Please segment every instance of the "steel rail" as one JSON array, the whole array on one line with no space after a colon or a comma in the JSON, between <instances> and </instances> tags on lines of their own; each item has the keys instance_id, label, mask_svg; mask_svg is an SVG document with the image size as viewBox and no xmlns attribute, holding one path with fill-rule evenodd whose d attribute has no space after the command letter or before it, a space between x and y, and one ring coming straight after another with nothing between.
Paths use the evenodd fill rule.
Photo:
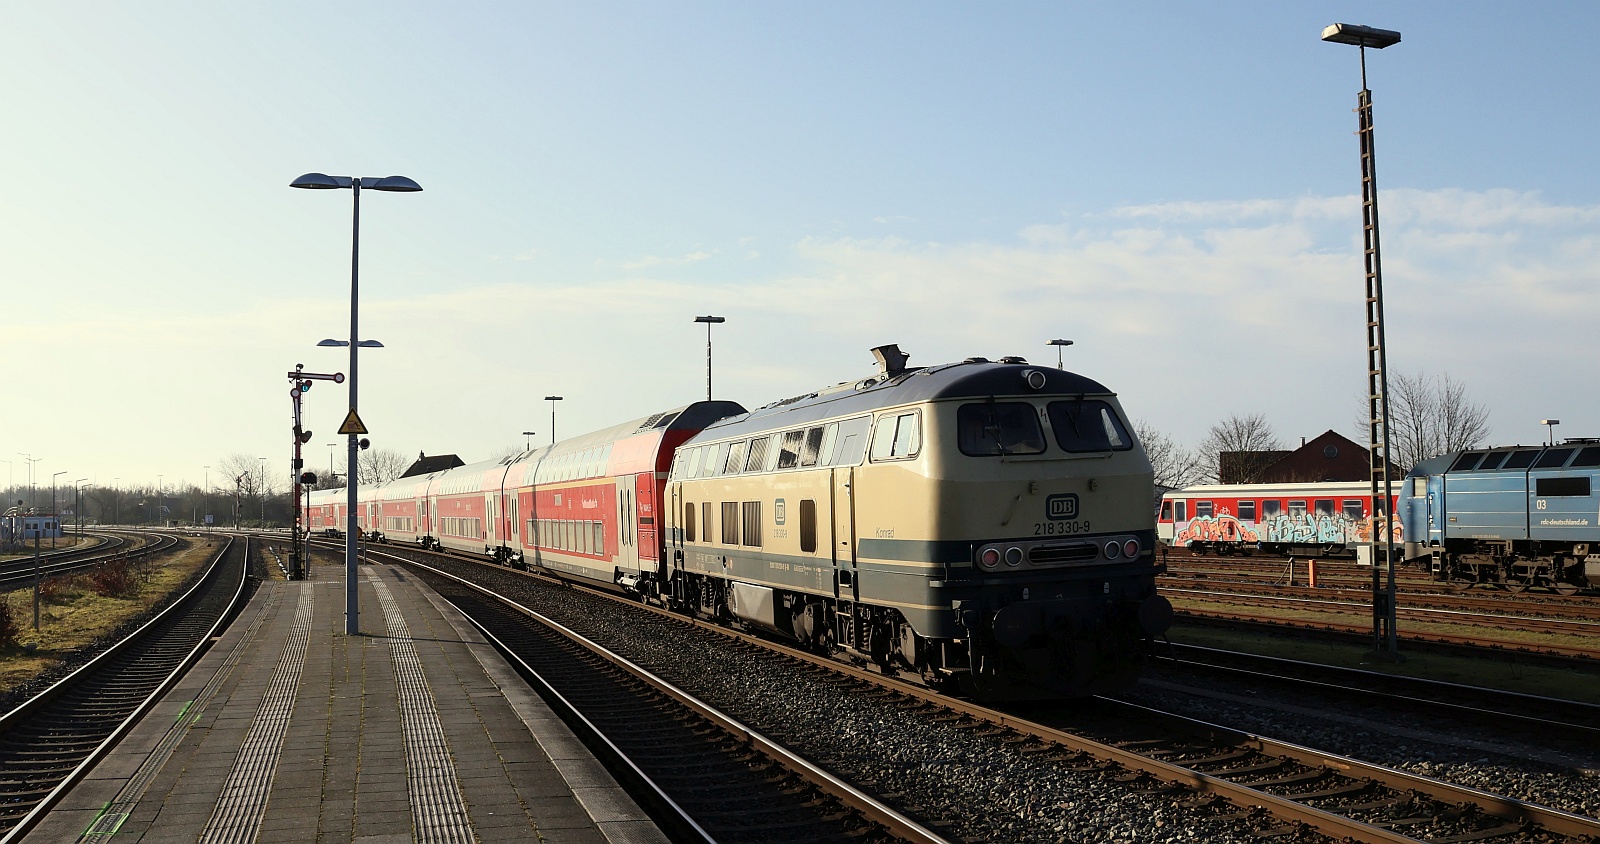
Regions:
<instances>
[{"instance_id":1,"label":"steel rail","mask_svg":"<svg viewBox=\"0 0 1600 844\"><path fill-rule=\"evenodd\" d=\"M1512 652L1557 657L1587 665L1600 658L1600 649L1586 648L1555 644L1519 641L1477 636L1462 636L1414 630L1408 630L1403 638L1410 641L1469 647L1492 652ZM1331 621L1300 620L1277 618L1265 618L1247 613L1233 613L1228 611L1178 607L1175 614L1180 617L1225 621L1285 629L1314 630L1341 634L1366 633L1367 627Z\"/></svg>"},{"instance_id":2,"label":"steel rail","mask_svg":"<svg viewBox=\"0 0 1600 844\"><path fill-rule=\"evenodd\" d=\"M1499 623L1513 623L1519 629L1531 632L1552 632L1594 636L1600 634L1600 622L1589 619L1568 619L1546 618L1458 609L1419 607L1399 607L1401 614L1420 620L1433 620L1437 623L1460 623L1461 619ZM1263 595L1237 592L1180 588L1163 589L1163 594L1223 598L1250 606L1309 606L1339 610L1368 608L1371 604L1325 598L1313 598Z\"/></svg>"},{"instance_id":3,"label":"steel rail","mask_svg":"<svg viewBox=\"0 0 1600 844\"><path fill-rule=\"evenodd\" d=\"M247 538L241 575L225 608L207 631L173 668L102 741L97 744L65 777L0 839L0 844L17 842L42 820L45 814L109 752L207 650L238 607L249 579L249 550ZM46 689L0 717L0 736L7 732L97 670L136 645L151 628L182 609L187 610L190 599L198 595L219 571L233 543L230 537L208 562L208 569L185 593L120 641Z\"/></svg>"},{"instance_id":4,"label":"steel rail","mask_svg":"<svg viewBox=\"0 0 1600 844\"><path fill-rule=\"evenodd\" d=\"M786 748L781 744L715 708L657 675L554 620L488 588L427 564L386 552L369 550L369 554L425 569L434 574L456 582L535 620L632 675L757 751L799 774L819 789L849 806L904 840L916 844L950 844L947 840ZM651 785L663 797L659 786Z\"/></svg>"}]
</instances>

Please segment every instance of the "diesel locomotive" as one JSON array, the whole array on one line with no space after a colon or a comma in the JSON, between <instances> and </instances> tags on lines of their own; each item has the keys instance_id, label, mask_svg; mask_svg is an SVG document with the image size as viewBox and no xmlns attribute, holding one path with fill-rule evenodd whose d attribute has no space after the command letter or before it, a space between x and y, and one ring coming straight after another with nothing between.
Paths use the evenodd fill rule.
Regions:
<instances>
[{"instance_id":1,"label":"diesel locomotive","mask_svg":"<svg viewBox=\"0 0 1600 844\"><path fill-rule=\"evenodd\" d=\"M1435 579L1465 588L1484 583L1517 592L1537 587L1568 595L1600 584L1600 440L1572 439L1559 445L1503 447L1457 451L1421 462L1408 475L1400 498L1405 537L1405 559L1428 568Z\"/></svg>"},{"instance_id":2,"label":"diesel locomotive","mask_svg":"<svg viewBox=\"0 0 1600 844\"><path fill-rule=\"evenodd\" d=\"M895 346L876 348L877 373L748 411L732 402L701 402L491 463L463 466L362 491L358 522L395 540L484 554L514 567L535 566L613 586L678 610L762 630L944 689L988 699L1048 698L1110 692L1136 680L1148 642L1169 627L1172 606L1157 593L1152 469L1113 392L1087 377L1006 357L914 369ZM314 495L310 528L342 523L344 493L331 489Z\"/></svg>"}]
</instances>

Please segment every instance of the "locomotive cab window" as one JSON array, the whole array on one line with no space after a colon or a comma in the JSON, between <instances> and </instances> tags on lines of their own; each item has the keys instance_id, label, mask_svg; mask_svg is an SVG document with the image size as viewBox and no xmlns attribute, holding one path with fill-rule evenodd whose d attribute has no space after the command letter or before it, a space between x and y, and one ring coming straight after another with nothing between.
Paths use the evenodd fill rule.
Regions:
<instances>
[{"instance_id":1,"label":"locomotive cab window","mask_svg":"<svg viewBox=\"0 0 1600 844\"><path fill-rule=\"evenodd\" d=\"M1540 450L1535 449L1514 452L1510 458L1506 462L1502 468L1507 469L1525 469L1531 466L1535 459L1540 454Z\"/></svg>"},{"instance_id":2,"label":"locomotive cab window","mask_svg":"<svg viewBox=\"0 0 1600 844\"><path fill-rule=\"evenodd\" d=\"M958 446L961 453L970 456L988 456L1022 454L1037 454L1045 451L1046 445L1038 414L1033 405L1021 402L989 402L962 405L957 412Z\"/></svg>"},{"instance_id":3,"label":"locomotive cab window","mask_svg":"<svg viewBox=\"0 0 1600 844\"><path fill-rule=\"evenodd\" d=\"M1575 450L1574 448L1555 448L1546 451L1532 467L1536 469L1551 468L1558 468L1564 466Z\"/></svg>"},{"instance_id":4,"label":"locomotive cab window","mask_svg":"<svg viewBox=\"0 0 1600 844\"><path fill-rule=\"evenodd\" d=\"M1256 517L1256 502L1253 500L1240 500L1237 506L1237 518L1243 521L1254 521Z\"/></svg>"},{"instance_id":5,"label":"locomotive cab window","mask_svg":"<svg viewBox=\"0 0 1600 844\"><path fill-rule=\"evenodd\" d=\"M1600 446L1592 446L1583 448L1571 464L1571 468L1590 468L1600 466Z\"/></svg>"},{"instance_id":6,"label":"locomotive cab window","mask_svg":"<svg viewBox=\"0 0 1600 844\"><path fill-rule=\"evenodd\" d=\"M879 418L874 428L871 449L871 458L873 462L914 458L920 450L920 428L918 412L912 412L888 415ZM819 433L818 443L820 447L820 428Z\"/></svg>"},{"instance_id":7,"label":"locomotive cab window","mask_svg":"<svg viewBox=\"0 0 1600 844\"><path fill-rule=\"evenodd\" d=\"M1469 471L1475 468L1484 456L1486 452L1464 452L1458 456L1448 471Z\"/></svg>"},{"instance_id":8,"label":"locomotive cab window","mask_svg":"<svg viewBox=\"0 0 1600 844\"><path fill-rule=\"evenodd\" d=\"M1109 403L1101 400L1085 400L1051 402L1047 407L1050 423L1059 446L1069 452L1079 453L1131 449L1133 441L1120 419Z\"/></svg>"},{"instance_id":9,"label":"locomotive cab window","mask_svg":"<svg viewBox=\"0 0 1600 844\"><path fill-rule=\"evenodd\" d=\"M1173 510L1173 502L1169 501L1163 501L1161 505L1161 509L1159 517L1160 521L1167 522L1172 520Z\"/></svg>"}]
</instances>

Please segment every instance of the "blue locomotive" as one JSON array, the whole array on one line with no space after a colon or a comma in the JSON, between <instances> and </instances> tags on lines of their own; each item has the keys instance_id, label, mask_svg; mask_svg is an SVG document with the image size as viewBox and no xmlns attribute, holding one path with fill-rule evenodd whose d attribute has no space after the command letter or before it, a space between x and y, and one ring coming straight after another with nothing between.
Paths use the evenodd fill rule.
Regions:
<instances>
[{"instance_id":1,"label":"blue locomotive","mask_svg":"<svg viewBox=\"0 0 1600 844\"><path fill-rule=\"evenodd\" d=\"M1501 447L1453 452L1418 463L1406 480L1400 503L1404 527L1406 561L1429 566L1435 580L1467 587L1478 584L1496 585L1518 593L1537 586L1565 594L1600 585L1600 459L1600 439L1570 439L1559 445Z\"/></svg>"}]
</instances>

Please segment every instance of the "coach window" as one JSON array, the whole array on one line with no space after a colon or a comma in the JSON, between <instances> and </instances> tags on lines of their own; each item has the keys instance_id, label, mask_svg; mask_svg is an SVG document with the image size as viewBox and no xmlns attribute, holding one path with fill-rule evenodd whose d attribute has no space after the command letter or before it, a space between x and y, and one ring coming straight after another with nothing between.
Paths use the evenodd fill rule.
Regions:
<instances>
[{"instance_id":1,"label":"coach window","mask_svg":"<svg viewBox=\"0 0 1600 844\"><path fill-rule=\"evenodd\" d=\"M1180 500L1175 502L1175 521L1180 522L1187 521L1186 501Z\"/></svg>"},{"instance_id":2,"label":"coach window","mask_svg":"<svg viewBox=\"0 0 1600 844\"><path fill-rule=\"evenodd\" d=\"M689 502L684 504L684 520L685 542L696 542L696 503Z\"/></svg>"},{"instance_id":3,"label":"coach window","mask_svg":"<svg viewBox=\"0 0 1600 844\"><path fill-rule=\"evenodd\" d=\"M1305 500L1290 500L1288 503L1288 515L1292 518L1304 518L1307 513L1307 504Z\"/></svg>"},{"instance_id":4,"label":"coach window","mask_svg":"<svg viewBox=\"0 0 1600 844\"><path fill-rule=\"evenodd\" d=\"M1214 507L1212 501L1196 501L1194 507L1194 518L1212 518L1214 514Z\"/></svg>"},{"instance_id":5,"label":"coach window","mask_svg":"<svg viewBox=\"0 0 1600 844\"><path fill-rule=\"evenodd\" d=\"M1237 506L1237 519L1244 521L1254 521L1256 517L1256 502L1253 500L1240 500Z\"/></svg>"},{"instance_id":6,"label":"coach window","mask_svg":"<svg viewBox=\"0 0 1600 844\"><path fill-rule=\"evenodd\" d=\"M1314 501L1314 507L1316 515L1332 515L1334 512L1334 501L1331 499L1319 499Z\"/></svg>"},{"instance_id":7,"label":"coach window","mask_svg":"<svg viewBox=\"0 0 1600 844\"><path fill-rule=\"evenodd\" d=\"M1046 445L1038 414L1033 405L1022 402L990 402L961 405L957 411L958 434L958 447L962 454L970 456L991 456L1021 454L1037 454L1045 451Z\"/></svg>"},{"instance_id":8,"label":"coach window","mask_svg":"<svg viewBox=\"0 0 1600 844\"><path fill-rule=\"evenodd\" d=\"M1354 520L1361 520L1364 516L1364 506L1362 500L1358 499L1342 499L1342 504L1343 514L1348 518Z\"/></svg>"},{"instance_id":9,"label":"coach window","mask_svg":"<svg viewBox=\"0 0 1600 844\"><path fill-rule=\"evenodd\" d=\"M762 544L762 528L761 513L762 509L760 501L748 501L742 503L742 545L759 548Z\"/></svg>"},{"instance_id":10,"label":"coach window","mask_svg":"<svg viewBox=\"0 0 1600 844\"><path fill-rule=\"evenodd\" d=\"M593 535L593 545L596 555L603 556L606 554L604 538L604 527L602 522L597 521L592 523Z\"/></svg>"},{"instance_id":11,"label":"coach window","mask_svg":"<svg viewBox=\"0 0 1600 844\"><path fill-rule=\"evenodd\" d=\"M1131 449L1133 441L1119 417L1109 403L1101 400L1081 400L1058 401L1048 404L1050 423L1058 443L1063 450L1076 453Z\"/></svg>"},{"instance_id":12,"label":"coach window","mask_svg":"<svg viewBox=\"0 0 1600 844\"><path fill-rule=\"evenodd\" d=\"M1552 468L1558 468L1564 466L1567 461L1575 450L1574 448L1557 448L1548 450L1538 459L1533 468L1537 469Z\"/></svg>"},{"instance_id":13,"label":"coach window","mask_svg":"<svg viewBox=\"0 0 1600 844\"><path fill-rule=\"evenodd\" d=\"M1282 511L1282 502L1275 500L1262 500L1261 505L1262 515L1263 519L1271 518L1279 515Z\"/></svg>"},{"instance_id":14,"label":"coach window","mask_svg":"<svg viewBox=\"0 0 1600 844\"><path fill-rule=\"evenodd\" d=\"M812 553L817 550L816 521L816 501L809 499L801 499L799 511L800 525L800 546L803 553Z\"/></svg>"},{"instance_id":15,"label":"coach window","mask_svg":"<svg viewBox=\"0 0 1600 844\"><path fill-rule=\"evenodd\" d=\"M1570 468L1590 468L1600 466L1600 446L1590 446L1582 449L1576 458L1572 463Z\"/></svg>"},{"instance_id":16,"label":"coach window","mask_svg":"<svg viewBox=\"0 0 1600 844\"><path fill-rule=\"evenodd\" d=\"M739 502L721 502L721 523L722 545L739 545L740 509Z\"/></svg>"},{"instance_id":17,"label":"coach window","mask_svg":"<svg viewBox=\"0 0 1600 844\"><path fill-rule=\"evenodd\" d=\"M1162 501L1159 520L1164 522L1172 520L1172 501Z\"/></svg>"}]
</instances>

